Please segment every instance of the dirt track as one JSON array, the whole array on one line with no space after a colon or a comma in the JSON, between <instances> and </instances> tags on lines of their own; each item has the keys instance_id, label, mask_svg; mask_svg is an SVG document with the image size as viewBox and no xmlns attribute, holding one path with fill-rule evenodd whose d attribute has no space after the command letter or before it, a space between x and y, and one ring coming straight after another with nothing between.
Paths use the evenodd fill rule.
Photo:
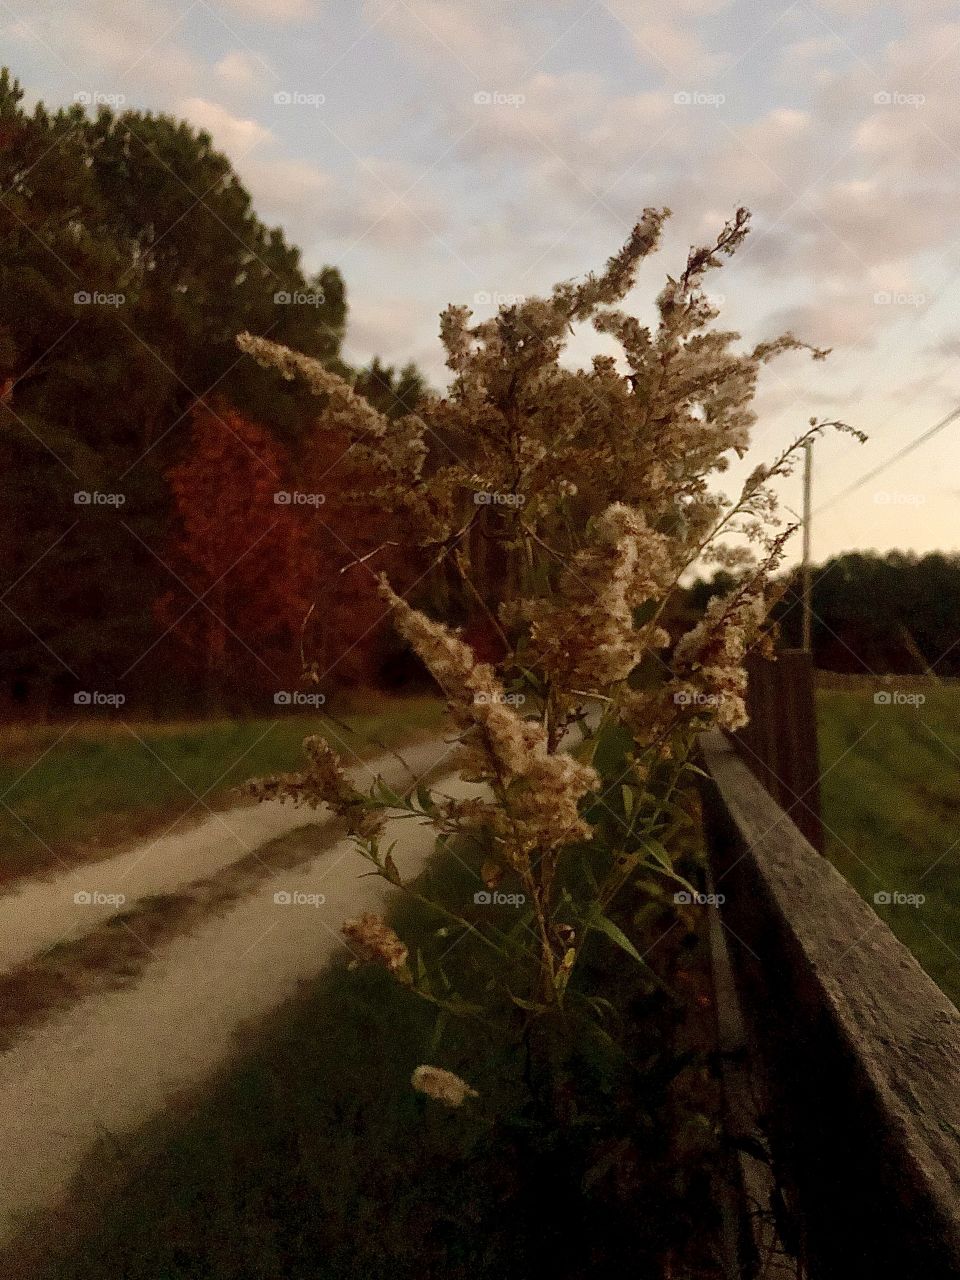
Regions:
<instances>
[{"instance_id":1,"label":"dirt track","mask_svg":"<svg viewBox=\"0 0 960 1280\"><path fill-rule=\"evenodd\" d=\"M0 1246L22 1221L55 1206L69 1186L84 1155L105 1132L120 1136L166 1105L175 1094L203 1081L233 1050L237 1028L290 998L299 982L317 973L343 947L339 926L346 916L378 907L387 889L380 878L359 876L367 869L349 840L338 838L329 821L308 822L311 812L275 806L230 810L180 837L170 837L49 882L32 882L0 901L1 967L6 968L64 937L96 926L116 905L74 903L75 892L124 893L126 911L143 895L179 890L281 835L300 866L272 875L223 914L210 914L189 933L174 937L152 955L135 985L78 1002L17 1042L0 1059ZM396 821L389 838L398 842L394 855L404 875L417 871L433 848L429 832L412 821ZM450 748L440 741L417 745L404 754L417 775L442 767ZM386 757L368 766L397 785L406 777L397 760ZM451 795L473 790L446 776L442 787Z\"/></svg>"}]
</instances>

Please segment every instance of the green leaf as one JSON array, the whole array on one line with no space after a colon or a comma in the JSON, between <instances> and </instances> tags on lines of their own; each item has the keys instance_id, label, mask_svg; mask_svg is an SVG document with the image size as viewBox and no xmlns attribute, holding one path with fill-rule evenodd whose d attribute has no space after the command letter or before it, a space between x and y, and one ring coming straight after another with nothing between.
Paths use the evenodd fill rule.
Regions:
<instances>
[{"instance_id":1,"label":"green leaf","mask_svg":"<svg viewBox=\"0 0 960 1280\"><path fill-rule=\"evenodd\" d=\"M409 800L401 796L386 784L382 777L378 776L371 789L371 793L378 803L387 805L395 808L406 809L410 807Z\"/></svg>"},{"instance_id":2,"label":"green leaf","mask_svg":"<svg viewBox=\"0 0 960 1280\"><path fill-rule=\"evenodd\" d=\"M511 1001L519 1007L527 1011L541 1013L547 1010L548 1006L538 1002L526 1000L511 993L510 996Z\"/></svg>"},{"instance_id":3,"label":"green leaf","mask_svg":"<svg viewBox=\"0 0 960 1280\"><path fill-rule=\"evenodd\" d=\"M518 664L517 669L530 686L538 695L542 694L543 688L542 682L533 670Z\"/></svg>"},{"instance_id":4,"label":"green leaf","mask_svg":"<svg viewBox=\"0 0 960 1280\"><path fill-rule=\"evenodd\" d=\"M671 879L680 884L691 893L697 892L692 884L675 870L668 852L659 841L646 840L644 844L655 869L659 870Z\"/></svg>"},{"instance_id":5,"label":"green leaf","mask_svg":"<svg viewBox=\"0 0 960 1280\"><path fill-rule=\"evenodd\" d=\"M616 1014L616 1009L611 1000L604 997L596 996L591 996L586 998L586 1004L601 1018Z\"/></svg>"},{"instance_id":6,"label":"green leaf","mask_svg":"<svg viewBox=\"0 0 960 1280\"><path fill-rule=\"evenodd\" d=\"M535 912L532 906L518 913L517 920L509 930L507 930L505 936L511 939L517 936L525 935L534 918Z\"/></svg>"},{"instance_id":7,"label":"green leaf","mask_svg":"<svg viewBox=\"0 0 960 1280\"><path fill-rule=\"evenodd\" d=\"M633 812L635 801L635 794L632 788L624 784L621 787L622 802L625 816L629 819Z\"/></svg>"},{"instance_id":8,"label":"green leaf","mask_svg":"<svg viewBox=\"0 0 960 1280\"><path fill-rule=\"evenodd\" d=\"M588 925L602 933L645 968L649 967L634 945L623 931L611 920L602 914L598 904L593 903L587 917Z\"/></svg>"},{"instance_id":9,"label":"green leaf","mask_svg":"<svg viewBox=\"0 0 960 1280\"><path fill-rule=\"evenodd\" d=\"M643 847L651 858L666 870L671 871L673 870L672 860L668 850L660 841L648 837L643 840Z\"/></svg>"},{"instance_id":10,"label":"green leaf","mask_svg":"<svg viewBox=\"0 0 960 1280\"><path fill-rule=\"evenodd\" d=\"M598 734L592 763L603 779L618 779L626 770L635 745L631 733L621 725L611 723Z\"/></svg>"},{"instance_id":11,"label":"green leaf","mask_svg":"<svg viewBox=\"0 0 960 1280\"><path fill-rule=\"evenodd\" d=\"M631 1138L622 1138L605 1152L598 1161L586 1170L582 1180L582 1187L584 1191L590 1190L593 1185L608 1174L630 1149Z\"/></svg>"},{"instance_id":12,"label":"green leaf","mask_svg":"<svg viewBox=\"0 0 960 1280\"><path fill-rule=\"evenodd\" d=\"M590 857L588 852L584 850L584 855L581 860L580 865L581 869L585 876L591 889L597 897L600 893L600 888L590 861Z\"/></svg>"},{"instance_id":13,"label":"green leaf","mask_svg":"<svg viewBox=\"0 0 960 1280\"><path fill-rule=\"evenodd\" d=\"M459 997L454 997L443 1001L442 1007L459 1016L480 1016L483 1012L483 1006L469 1002Z\"/></svg>"},{"instance_id":14,"label":"green leaf","mask_svg":"<svg viewBox=\"0 0 960 1280\"><path fill-rule=\"evenodd\" d=\"M448 1014L445 1009L441 1009L436 1019L430 1043L431 1055L435 1054L440 1045L448 1020Z\"/></svg>"},{"instance_id":15,"label":"green leaf","mask_svg":"<svg viewBox=\"0 0 960 1280\"><path fill-rule=\"evenodd\" d=\"M418 948L415 955L414 976L414 984L417 990L428 996L433 994L428 971L424 962L421 950Z\"/></svg>"}]
</instances>

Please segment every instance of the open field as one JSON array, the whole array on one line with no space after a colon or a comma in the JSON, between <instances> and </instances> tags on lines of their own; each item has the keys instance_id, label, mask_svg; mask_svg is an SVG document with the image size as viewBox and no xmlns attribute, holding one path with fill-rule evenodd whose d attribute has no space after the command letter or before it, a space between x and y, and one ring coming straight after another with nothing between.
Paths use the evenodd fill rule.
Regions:
<instances>
[{"instance_id":1,"label":"open field","mask_svg":"<svg viewBox=\"0 0 960 1280\"><path fill-rule=\"evenodd\" d=\"M877 911L954 1002L960 1004L960 688L910 682L900 692L895 680L882 687L893 695L889 703L875 703L876 681L865 680L860 687L818 689L818 708L823 807L828 855L869 902L878 894L890 894L892 900L876 902ZM923 702L896 700L896 693L924 698Z\"/></svg>"},{"instance_id":2,"label":"open field","mask_svg":"<svg viewBox=\"0 0 960 1280\"><path fill-rule=\"evenodd\" d=\"M0 884L25 874L52 872L75 860L96 858L125 841L154 832L184 818L197 818L221 804L231 789L251 777L297 767L303 738L311 733L324 732L349 763L381 752L416 734L436 732L441 723L442 705L430 698L381 698L349 707L338 715L354 733L317 715L171 724L77 721L67 724L0 727Z\"/></svg>"}]
</instances>

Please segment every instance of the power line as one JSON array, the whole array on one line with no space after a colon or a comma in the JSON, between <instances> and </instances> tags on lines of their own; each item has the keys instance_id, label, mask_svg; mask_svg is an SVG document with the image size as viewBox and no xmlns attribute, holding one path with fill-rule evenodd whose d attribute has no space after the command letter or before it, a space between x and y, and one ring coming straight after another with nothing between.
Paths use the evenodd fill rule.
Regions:
<instances>
[{"instance_id":1,"label":"power line","mask_svg":"<svg viewBox=\"0 0 960 1280\"><path fill-rule=\"evenodd\" d=\"M824 511L848 497L928 441L947 426L960 417L960 405L937 423L907 445L894 455L876 467L818 508L817 513Z\"/></svg>"}]
</instances>

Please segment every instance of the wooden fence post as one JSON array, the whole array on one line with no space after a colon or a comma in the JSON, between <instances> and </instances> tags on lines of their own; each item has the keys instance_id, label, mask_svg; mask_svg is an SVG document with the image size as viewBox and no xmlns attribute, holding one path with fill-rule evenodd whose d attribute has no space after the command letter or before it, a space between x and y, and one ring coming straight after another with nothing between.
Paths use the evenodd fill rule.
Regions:
<instances>
[{"instance_id":1,"label":"wooden fence post","mask_svg":"<svg viewBox=\"0 0 960 1280\"><path fill-rule=\"evenodd\" d=\"M820 802L820 777L812 654L801 649L785 649L778 652L774 662L752 653L747 660L748 683L746 700L750 722L734 736L744 760L812 845L821 853L824 847Z\"/></svg>"}]
</instances>

